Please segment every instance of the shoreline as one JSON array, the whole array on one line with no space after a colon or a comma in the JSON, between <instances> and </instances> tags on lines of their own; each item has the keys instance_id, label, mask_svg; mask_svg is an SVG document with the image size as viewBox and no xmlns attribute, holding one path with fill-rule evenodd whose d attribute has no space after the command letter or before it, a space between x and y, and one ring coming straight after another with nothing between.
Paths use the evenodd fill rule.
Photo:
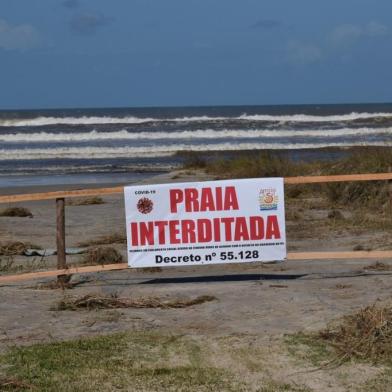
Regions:
<instances>
[{"instance_id":1,"label":"shoreline","mask_svg":"<svg viewBox=\"0 0 392 392\"><path fill-rule=\"evenodd\" d=\"M365 146L361 147L328 147L312 149L279 149L224 151L207 151L203 152L197 151L178 152L172 156L180 161L178 166L170 169L159 169L146 166L132 171L122 171L118 172L114 171L107 172L93 171L85 171L69 173L38 174L12 175L6 174L0 176L0 195L9 194L9 189L21 194L21 188L51 190L63 189L65 190L72 189L104 187L105 186L127 184L133 184L146 179L162 175L162 176L174 174L188 169L187 164L196 160L202 160L209 161L219 159L231 159L247 155L251 156L264 153L279 157L284 157L294 162L301 162L314 163L324 161L332 161L341 159L355 153L379 151L391 148L389 147L379 147Z\"/></svg>"},{"instance_id":2,"label":"shoreline","mask_svg":"<svg viewBox=\"0 0 392 392\"><path fill-rule=\"evenodd\" d=\"M18 186L0 187L0 195L7 195L31 193L48 192L55 191L70 190L89 189L131 185L142 184L153 184L175 182L183 182L187 181L191 182L198 181L204 181L213 179L213 177L199 170L193 170L187 174L185 174L186 170L175 170L157 174L158 173L149 173L149 176L144 173L131 181L108 182L90 183L86 184L82 183L68 184L56 184L34 185Z\"/></svg>"}]
</instances>

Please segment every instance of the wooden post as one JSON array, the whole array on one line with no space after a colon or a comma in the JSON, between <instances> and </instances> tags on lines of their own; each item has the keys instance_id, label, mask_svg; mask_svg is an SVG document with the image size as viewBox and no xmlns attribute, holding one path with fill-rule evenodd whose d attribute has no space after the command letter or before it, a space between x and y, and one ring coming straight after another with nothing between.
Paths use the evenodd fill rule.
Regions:
<instances>
[{"instance_id":1,"label":"wooden post","mask_svg":"<svg viewBox=\"0 0 392 392\"><path fill-rule=\"evenodd\" d=\"M392 213L392 180L388 180L388 197L389 195L388 210L387 212L390 216ZM390 168L389 166L388 171L391 172L392 168L391 166Z\"/></svg>"},{"instance_id":2,"label":"wooden post","mask_svg":"<svg viewBox=\"0 0 392 392\"><path fill-rule=\"evenodd\" d=\"M56 218L57 228L56 232L57 252L57 269L63 270L67 268L66 262L65 243L65 198L56 198ZM57 275L58 282L62 284L66 283L70 279L65 275Z\"/></svg>"}]
</instances>

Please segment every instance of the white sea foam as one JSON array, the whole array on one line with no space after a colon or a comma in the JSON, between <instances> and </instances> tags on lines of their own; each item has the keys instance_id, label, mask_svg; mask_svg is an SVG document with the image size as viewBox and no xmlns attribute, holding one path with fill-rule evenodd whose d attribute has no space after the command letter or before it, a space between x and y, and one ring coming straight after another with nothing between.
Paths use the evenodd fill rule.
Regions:
<instances>
[{"instance_id":1,"label":"white sea foam","mask_svg":"<svg viewBox=\"0 0 392 392\"><path fill-rule=\"evenodd\" d=\"M281 122L321 122L344 121L350 121L360 119L387 118L392 118L392 113L369 113L365 112L361 113L353 112L349 114L317 116L313 115L300 114L286 115L275 115L257 114L253 115L243 114L237 117L225 117L219 116L215 117L205 116L198 116L171 118L162 118L140 117L131 116L123 117L95 116L69 117L46 117L42 116L28 119L0 119L0 126L5 126L9 127L57 125L61 124L68 125L112 124L136 124L152 122L172 121L173 122L201 122L231 120L264 121Z\"/></svg>"},{"instance_id":2,"label":"white sea foam","mask_svg":"<svg viewBox=\"0 0 392 392\"><path fill-rule=\"evenodd\" d=\"M291 122L333 122L350 121L362 119L387 118L392 118L392 113L369 113L365 112L361 113L353 112L349 114L335 115L329 115L321 116L301 114L285 115L279 115L275 116L271 115L250 115L244 114L237 118L239 119L258 121L268 121Z\"/></svg>"},{"instance_id":3,"label":"white sea foam","mask_svg":"<svg viewBox=\"0 0 392 392\"><path fill-rule=\"evenodd\" d=\"M121 147L117 148L97 147L65 147L42 149L43 148L31 149L20 149L0 150L0 160L28 160L39 159L62 158L113 158L130 157L134 158L141 157L158 157L169 156L178 151L209 151L228 150L226 151L241 150L270 149L292 149L315 148L330 147L369 146L392 146L392 142L347 142L345 143L234 143L222 143L205 145L203 144L192 145L188 144L182 144L160 145L152 147Z\"/></svg>"},{"instance_id":4,"label":"white sea foam","mask_svg":"<svg viewBox=\"0 0 392 392\"><path fill-rule=\"evenodd\" d=\"M254 138L305 137L341 137L353 135L373 135L392 134L392 126L385 128L346 128L334 129L312 130L269 130L263 129L253 130L233 130L229 129L219 130L208 129L204 130L165 132L130 132L123 130L112 132L99 132L95 130L90 132L72 133L50 133L46 132L30 133L21 133L0 135L0 142L77 142L107 140L140 140L191 139L210 139L243 138L243 139Z\"/></svg>"},{"instance_id":5,"label":"white sea foam","mask_svg":"<svg viewBox=\"0 0 392 392\"><path fill-rule=\"evenodd\" d=\"M220 120L227 119L224 117L211 117L205 116L173 118L161 118L139 117L130 116L124 117L112 117L104 116L100 117L96 116L88 117L90 116L74 117L41 117L26 119L10 119L0 120L0 126L14 127L29 126L62 125L81 125L104 124L137 124L153 122L173 121L176 122L203 121Z\"/></svg>"}]
</instances>

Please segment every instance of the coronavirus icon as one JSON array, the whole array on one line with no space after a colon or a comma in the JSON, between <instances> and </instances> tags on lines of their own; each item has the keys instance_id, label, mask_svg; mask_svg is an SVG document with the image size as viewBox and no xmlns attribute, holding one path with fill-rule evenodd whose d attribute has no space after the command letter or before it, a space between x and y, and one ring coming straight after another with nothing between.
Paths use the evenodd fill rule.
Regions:
<instances>
[{"instance_id":1,"label":"coronavirus icon","mask_svg":"<svg viewBox=\"0 0 392 392\"><path fill-rule=\"evenodd\" d=\"M143 214L147 214L151 212L153 208L153 203L151 199L143 197L145 198L138 199L140 200L137 203L137 208L139 212Z\"/></svg>"}]
</instances>

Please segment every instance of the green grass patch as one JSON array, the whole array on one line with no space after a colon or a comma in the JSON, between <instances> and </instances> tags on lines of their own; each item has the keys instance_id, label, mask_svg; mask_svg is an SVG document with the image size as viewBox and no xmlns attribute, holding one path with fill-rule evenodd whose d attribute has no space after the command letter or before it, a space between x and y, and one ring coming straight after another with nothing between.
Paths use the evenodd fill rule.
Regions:
<instances>
[{"instance_id":1,"label":"green grass patch","mask_svg":"<svg viewBox=\"0 0 392 392\"><path fill-rule=\"evenodd\" d=\"M94 338L47 344L38 344L28 347L14 348L0 358L1 364L6 373L4 380L14 380L21 386L32 386L31 390L48 391L69 391L76 392L125 390L146 391L211 391L215 390L234 391L246 390L244 384L237 382L229 372L210 365L205 357L201 355L201 349L195 341L183 337L165 336L154 333L123 333ZM7 390L6 384L2 390Z\"/></svg>"},{"instance_id":2,"label":"green grass patch","mask_svg":"<svg viewBox=\"0 0 392 392\"><path fill-rule=\"evenodd\" d=\"M297 359L300 359L304 363L310 363L314 366L319 367L335 358L335 352L327 343L320 339L319 334L306 334L301 332L289 335L286 335L284 340L286 344L289 353Z\"/></svg>"}]
</instances>

